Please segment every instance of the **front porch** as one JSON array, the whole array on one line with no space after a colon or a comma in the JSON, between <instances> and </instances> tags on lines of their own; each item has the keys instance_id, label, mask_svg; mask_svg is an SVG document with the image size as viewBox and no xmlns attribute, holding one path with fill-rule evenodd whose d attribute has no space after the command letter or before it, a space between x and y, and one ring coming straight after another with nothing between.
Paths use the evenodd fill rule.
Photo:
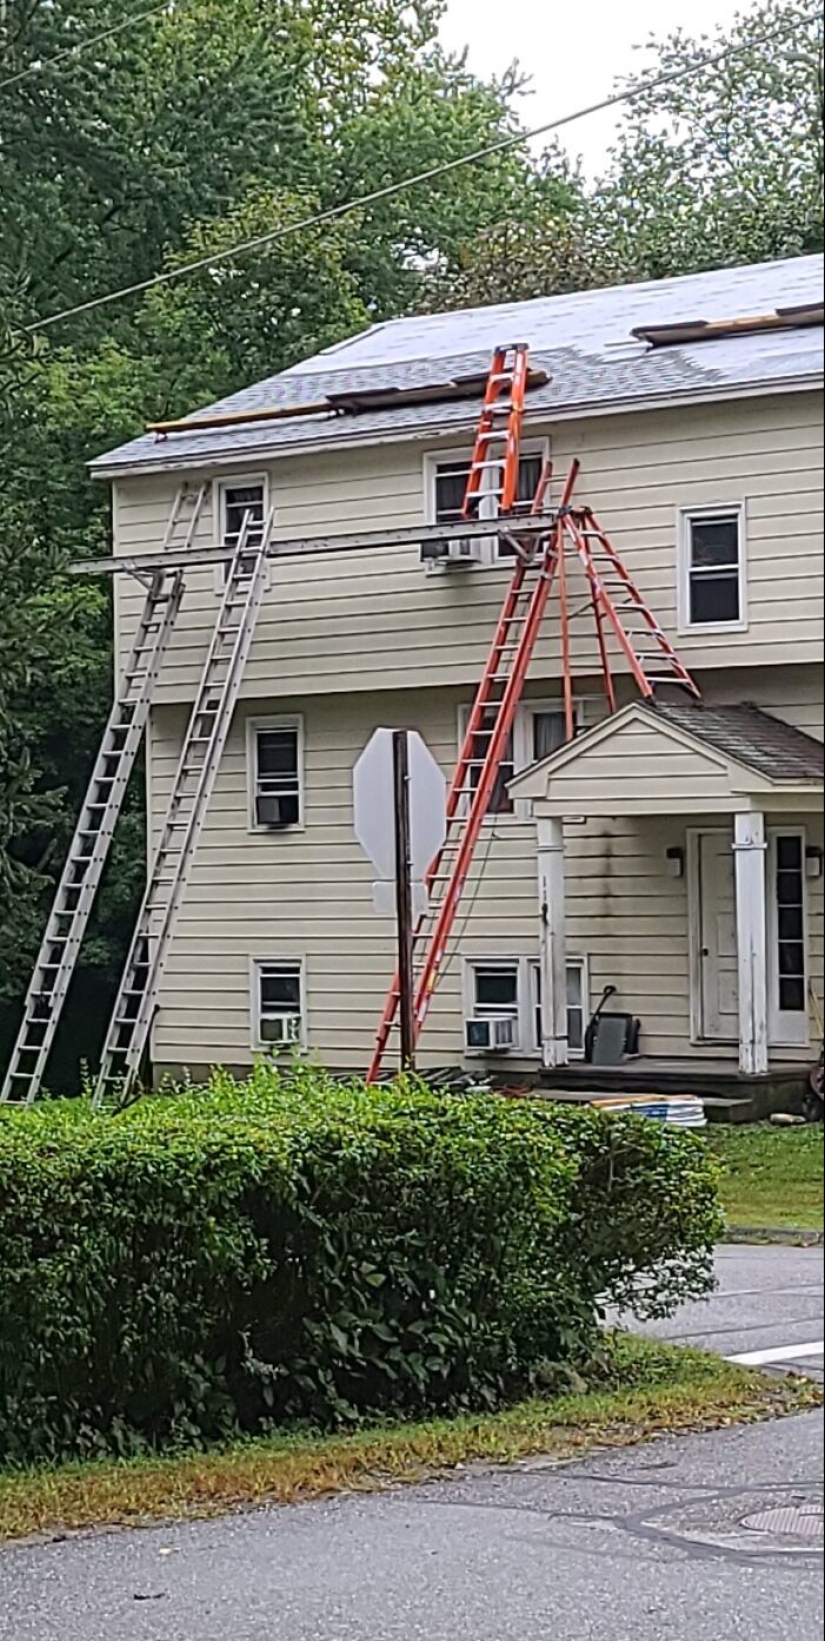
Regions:
<instances>
[{"instance_id":1,"label":"front porch","mask_svg":"<svg viewBox=\"0 0 825 1641\"><path fill-rule=\"evenodd\" d=\"M743 1073L732 1058L694 1056L664 1058L643 1055L612 1068L572 1061L566 1066L542 1070L538 1086L563 1103L588 1104L594 1095L628 1094L667 1095L695 1095L702 1100L708 1120L733 1123L764 1120L779 1112L801 1113L807 1089L807 1067L796 1061L771 1060L769 1071L759 1076Z\"/></svg>"},{"instance_id":2,"label":"front porch","mask_svg":"<svg viewBox=\"0 0 825 1641\"><path fill-rule=\"evenodd\" d=\"M541 996L543 1084L574 1096L605 1091L696 1092L728 1102L752 1096L760 1082L765 1116L798 1096L806 1065L814 1053L809 1007L810 986L821 996L821 940L811 941L812 920L820 931L822 910L822 745L755 708L634 703L517 778L513 795L532 801L537 823L542 952ZM638 864L624 871L618 861L594 925L605 977L612 959L622 980L616 1007L642 1020L641 1056L612 1065L571 1064L568 1016L568 853L571 837L593 823L608 830L625 825L638 840L638 855L646 860L646 904L638 895ZM674 967L683 978L683 1023L666 1040L672 1054L645 1058L645 1014L656 1010L657 960L665 989ZM679 917L659 919L653 957L647 935L647 963L634 962L634 907L641 923L652 894L666 907L679 903Z\"/></svg>"}]
</instances>

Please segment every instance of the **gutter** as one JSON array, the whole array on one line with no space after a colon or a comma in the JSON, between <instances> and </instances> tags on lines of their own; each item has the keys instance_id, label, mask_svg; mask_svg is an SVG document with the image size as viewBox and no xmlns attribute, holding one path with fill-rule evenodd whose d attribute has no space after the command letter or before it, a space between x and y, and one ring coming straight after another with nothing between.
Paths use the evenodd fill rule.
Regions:
<instances>
[{"instance_id":1,"label":"gutter","mask_svg":"<svg viewBox=\"0 0 825 1641\"><path fill-rule=\"evenodd\" d=\"M368 432L319 442L309 437L288 445L252 444L230 450L192 453L175 459L106 465L106 458L98 458L86 465L91 478L105 481L131 477L144 477L204 469L237 469L239 465L258 460L269 463L303 455L418 442L440 437L451 438L457 433L475 430L478 422L477 406L472 415L450 422L446 428L442 420L423 422L413 428L388 429L385 433ZM812 375L779 378L767 384L726 385L722 388L698 393L691 390L671 391L660 397L643 397L610 402L595 400L571 407L536 408L535 418L525 428L588 419L598 416L614 416L671 409L675 405L697 405L776 396L783 393L821 390L825 379L822 372Z\"/></svg>"}]
</instances>

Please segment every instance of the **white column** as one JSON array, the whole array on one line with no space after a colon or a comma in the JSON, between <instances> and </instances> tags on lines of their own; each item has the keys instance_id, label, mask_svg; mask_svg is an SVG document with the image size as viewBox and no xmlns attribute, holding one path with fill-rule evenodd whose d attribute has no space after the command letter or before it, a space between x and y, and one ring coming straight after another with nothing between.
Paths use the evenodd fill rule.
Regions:
<instances>
[{"instance_id":1,"label":"white column","mask_svg":"<svg viewBox=\"0 0 825 1641\"><path fill-rule=\"evenodd\" d=\"M768 1071L768 1023L766 857L765 816L760 812L748 812L735 815L735 851L740 1043L740 1070L752 1076Z\"/></svg>"},{"instance_id":2,"label":"white column","mask_svg":"<svg viewBox=\"0 0 825 1641\"><path fill-rule=\"evenodd\" d=\"M546 1068L565 1066L568 1062L565 913L565 874L563 821L559 819L538 820L538 856L539 900L541 917L542 1037L542 1057Z\"/></svg>"}]
</instances>

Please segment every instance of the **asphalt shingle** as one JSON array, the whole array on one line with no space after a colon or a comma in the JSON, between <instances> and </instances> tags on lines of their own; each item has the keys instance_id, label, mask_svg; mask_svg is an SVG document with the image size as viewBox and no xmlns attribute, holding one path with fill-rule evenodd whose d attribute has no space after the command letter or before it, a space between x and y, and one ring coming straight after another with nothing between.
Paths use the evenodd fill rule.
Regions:
<instances>
[{"instance_id":1,"label":"asphalt shingle","mask_svg":"<svg viewBox=\"0 0 825 1641\"><path fill-rule=\"evenodd\" d=\"M825 749L821 743L805 733L750 704L723 706L657 701L649 708L655 715L685 730L709 747L743 765L778 785L822 785L825 774Z\"/></svg>"},{"instance_id":2,"label":"asphalt shingle","mask_svg":"<svg viewBox=\"0 0 825 1641\"><path fill-rule=\"evenodd\" d=\"M637 404L719 396L821 380L824 340L820 327L755 334L654 349L631 338L638 325L746 317L823 298L823 258L813 256L650 283L540 299L528 303L409 318L377 326L292 368L194 413L192 430L166 438L148 434L112 451L91 463L93 473L191 466L377 441L383 438L448 433L473 427L479 408L474 400L433 405L389 407L357 414L316 417L197 431L197 417L295 406L333 394L442 384L455 375L484 374L497 343L522 340L531 343L533 365L550 373L550 382L530 395L529 416L546 420L607 409L631 409Z\"/></svg>"}]
</instances>

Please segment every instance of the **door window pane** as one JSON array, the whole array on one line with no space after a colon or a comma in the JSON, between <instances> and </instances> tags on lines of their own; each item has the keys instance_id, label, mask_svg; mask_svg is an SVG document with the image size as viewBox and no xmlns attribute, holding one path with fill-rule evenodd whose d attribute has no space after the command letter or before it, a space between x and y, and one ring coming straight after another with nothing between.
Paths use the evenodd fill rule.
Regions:
<instances>
[{"instance_id":1,"label":"door window pane","mask_svg":"<svg viewBox=\"0 0 825 1641\"><path fill-rule=\"evenodd\" d=\"M801 1013L807 1010L806 957L804 933L805 906L804 852L802 838L797 834L788 834L776 838L776 878L775 883L777 936L775 959L777 967L779 1008L781 1012Z\"/></svg>"}]
</instances>

